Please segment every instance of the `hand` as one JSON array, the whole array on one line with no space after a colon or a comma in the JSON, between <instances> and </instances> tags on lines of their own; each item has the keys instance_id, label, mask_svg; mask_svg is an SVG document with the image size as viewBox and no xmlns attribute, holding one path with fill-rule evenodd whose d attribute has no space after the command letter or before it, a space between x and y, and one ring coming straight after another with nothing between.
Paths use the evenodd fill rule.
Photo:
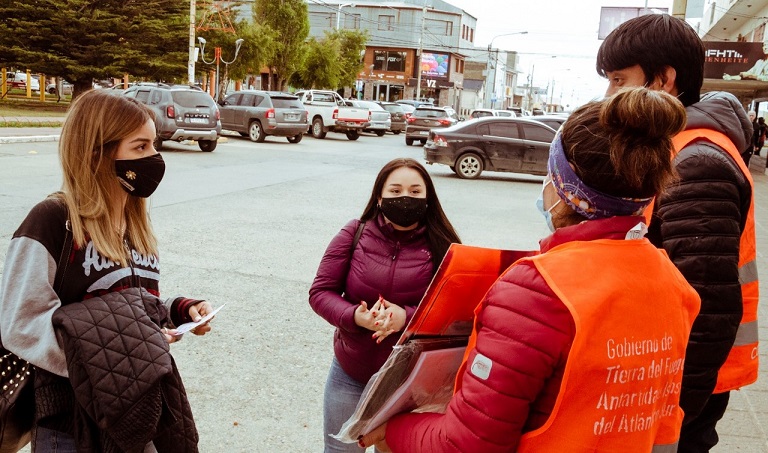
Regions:
<instances>
[{"instance_id":1,"label":"hand","mask_svg":"<svg viewBox=\"0 0 768 453\"><path fill-rule=\"evenodd\" d=\"M405 326L407 315L406 311L401 307L386 300L381 299L384 315L384 322L377 324L376 329L372 337L380 344L386 337L393 333L403 330Z\"/></svg>"},{"instance_id":2,"label":"hand","mask_svg":"<svg viewBox=\"0 0 768 453\"><path fill-rule=\"evenodd\" d=\"M355 323L359 326L369 330L375 331L378 325L384 321L384 313L382 309L382 299L380 298L369 310L365 301L361 301L355 311L354 317Z\"/></svg>"},{"instance_id":3,"label":"hand","mask_svg":"<svg viewBox=\"0 0 768 453\"><path fill-rule=\"evenodd\" d=\"M206 301L203 301L194 305L189 308L189 314L191 319L195 322L199 321L201 319L205 316L213 311L213 309L210 303ZM191 332L197 335L204 335L211 330L210 321L215 318L211 318L211 320L209 320L203 324L194 328Z\"/></svg>"},{"instance_id":4,"label":"hand","mask_svg":"<svg viewBox=\"0 0 768 453\"><path fill-rule=\"evenodd\" d=\"M181 340L182 336L184 335L176 335L176 330L174 329L162 328L161 331L165 337L168 343L171 344Z\"/></svg>"},{"instance_id":5,"label":"hand","mask_svg":"<svg viewBox=\"0 0 768 453\"><path fill-rule=\"evenodd\" d=\"M358 443L361 448L366 448L374 444L377 451L385 453L390 453L391 451L386 442L385 435L386 437L386 430L386 422L361 438Z\"/></svg>"}]
</instances>

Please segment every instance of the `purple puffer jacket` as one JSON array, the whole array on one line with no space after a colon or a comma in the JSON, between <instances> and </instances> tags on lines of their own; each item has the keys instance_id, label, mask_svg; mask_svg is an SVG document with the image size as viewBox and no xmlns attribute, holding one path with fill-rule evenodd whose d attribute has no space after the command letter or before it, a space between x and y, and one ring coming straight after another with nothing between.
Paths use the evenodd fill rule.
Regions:
<instances>
[{"instance_id":1,"label":"purple puffer jacket","mask_svg":"<svg viewBox=\"0 0 768 453\"><path fill-rule=\"evenodd\" d=\"M426 240L426 228L422 226L413 231L403 232L395 231L380 214L376 219L367 222L350 260L351 245L360 221L356 219L346 224L330 243L321 261L314 281L309 291L309 302L315 312L337 328L334 337L334 348L335 356L346 373L354 379L363 384L383 365L399 337L396 333L389 336L379 345L371 337L373 332L355 325L354 313L360 301L366 301L370 307L381 297L406 309L408 323L422 298L433 276L432 256Z\"/></svg>"}]
</instances>

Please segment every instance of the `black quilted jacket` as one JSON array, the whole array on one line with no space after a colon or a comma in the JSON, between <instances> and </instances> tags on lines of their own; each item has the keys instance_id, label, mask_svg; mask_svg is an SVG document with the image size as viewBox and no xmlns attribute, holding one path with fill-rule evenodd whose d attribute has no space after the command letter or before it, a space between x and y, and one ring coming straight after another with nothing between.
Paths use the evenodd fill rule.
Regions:
<instances>
[{"instance_id":1,"label":"black quilted jacket","mask_svg":"<svg viewBox=\"0 0 768 453\"><path fill-rule=\"evenodd\" d=\"M167 310L160 300L145 290L137 288L130 288L60 307L54 314L53 323L64 344L70 382L74 391L75 404L74 430L79 452L142 452L148 442L153 442L158 452L197 452L198 436L183 384L160 327L168 321Z\"/></svg>"},{"instance_id":2,"label":"black quilted jacket","mask_svg":"<svg viewBox=\"0 0 768 453\"><path fill-rule=\"evenodd\" d=\"M658 199L648 237L655 245L664 248L677 267L701 297L701 308L692 329L685 359L683 385L680 404L685 413L686 422L698 415L714 389L719 369L725 361L734 342L738 326L742 316L742 300L738 275L739 243L750 205L751 189L748 181L728 153L708 141L699 141L691 144L680 151L674 162L680 179L668 188ZM739 150L744 150L751 136L751 124L738 99L728 93L706 93L699 102L686 108L688 119L686 129L705 128L713 129L727 135Z\"/></svg>"}]
</instances>

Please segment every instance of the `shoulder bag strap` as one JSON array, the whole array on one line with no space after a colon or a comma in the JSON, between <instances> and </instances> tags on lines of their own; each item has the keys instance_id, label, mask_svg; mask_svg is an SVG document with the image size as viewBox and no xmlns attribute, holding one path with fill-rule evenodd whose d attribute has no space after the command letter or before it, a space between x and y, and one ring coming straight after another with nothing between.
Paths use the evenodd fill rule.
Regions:
<instances>
[{"instance_id":1,"label":"shoulder bag strap","mask_svg":"<svg viewBox=\"0 0 768 453\"><path fill-rule=\"evenodd\" d=\"M65 224L65 237L63 246L57 264L57 268L53 287L55 292L60 296L60 292L73 247L73 237L71 229L71 224L68 219Z\"/></svg>"},{"instance_id":2,"label":"shoulder bag strap","mask_svg":"<svg viewBox=\"0 0 768 453\"><path fill-rule=\"evenodd\" d=\"M350 257L356 248L365 227L366 222L362 221L361 221L357 228L356 232L351 245L350 252Z\"/></svg>"}]
</instances>

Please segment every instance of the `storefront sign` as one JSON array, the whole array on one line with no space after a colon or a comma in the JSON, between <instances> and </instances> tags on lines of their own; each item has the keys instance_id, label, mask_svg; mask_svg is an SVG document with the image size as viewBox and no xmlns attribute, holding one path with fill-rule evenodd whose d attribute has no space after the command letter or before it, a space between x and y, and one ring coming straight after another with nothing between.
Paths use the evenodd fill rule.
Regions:
<instances>
[{"instance_id":1,"label":"storefront sign","mask_svg":"<svg viewBox=\"0 0 768 453\"><path fill-rule=\"evenodd\" d=\"M422 52L421 65L422 76L442 78L446 78L449 76L450 60L449 55L436 53Z\"/></svg>"},{"instance_id":2,"label":"storefront sign","mask_svg":"<svg viewBox=\"0 0 768 453\"><path fill-rule=\"evenodd\" d=\"M704 78L726 79L768 80L768 61L761 42L738 42L704 41L705 50Z\"/></svg>"}]
</instances>

